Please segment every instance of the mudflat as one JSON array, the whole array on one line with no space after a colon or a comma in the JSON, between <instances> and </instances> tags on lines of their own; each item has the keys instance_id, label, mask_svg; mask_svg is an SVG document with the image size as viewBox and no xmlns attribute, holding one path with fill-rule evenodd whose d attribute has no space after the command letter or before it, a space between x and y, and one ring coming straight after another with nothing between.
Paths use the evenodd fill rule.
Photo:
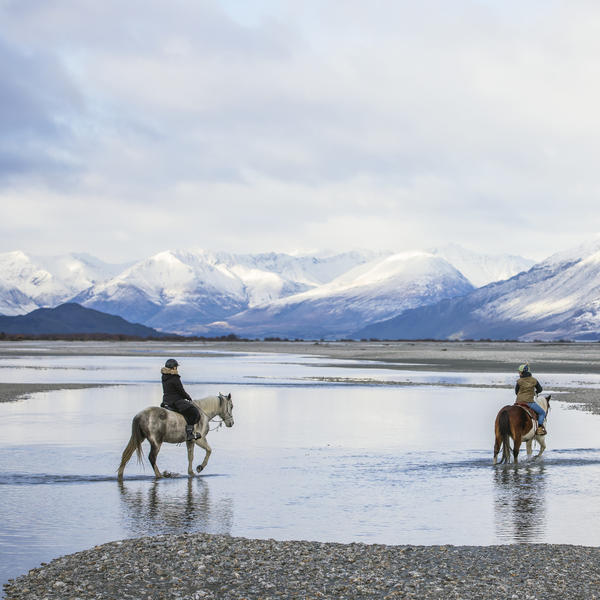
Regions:
<instances>
[{"instance_id":1,"label":"mudflat","mask_svg":"<svg viewBox=\"0 0 600 600\"><path fill-rule=\"evenodd\" d=\"M419 370L482 372L515 372L519 364L529 361L534 372L559 373L600 373L600 343L521 342L403 341L258 341L130 342L117 341L103 342L45 342L0 342L0 357L42 355L49 356L98 355L119 356L195 356L245 352L277 353L327 357L333 359L376 361L387 363L388 368Z\"/></svg>"},{"instance_id":2,"label":"mudflat","mask_svg":"<svg viewBox=\"0 0 600 600\"><path fill-rule=\"evenodd\" d=\"M35 393L66 389L82 389L94 387L105 387L101 384L67 383L48 383L44 384L30 383L0 383L0 402L6 402L25 399Z\"/></svg>"}]
</instances>

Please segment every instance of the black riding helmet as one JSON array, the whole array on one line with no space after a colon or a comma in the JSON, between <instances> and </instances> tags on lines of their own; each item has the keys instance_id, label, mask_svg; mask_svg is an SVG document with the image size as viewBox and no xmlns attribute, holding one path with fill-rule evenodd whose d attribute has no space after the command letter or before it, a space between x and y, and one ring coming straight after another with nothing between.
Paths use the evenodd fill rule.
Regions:
<instances>
[{"instance_id":1,"label":"black riding helmet","mask_svg":"<svg viewBox=\"0 0 600 600\"><path fill-rule=\"evenodd\" d=\"M171 369L176 368L179 366L177 361L176 360L171 358L172 359L168 359L165 364L165 367Z\"/></svg>"}]
</instances>

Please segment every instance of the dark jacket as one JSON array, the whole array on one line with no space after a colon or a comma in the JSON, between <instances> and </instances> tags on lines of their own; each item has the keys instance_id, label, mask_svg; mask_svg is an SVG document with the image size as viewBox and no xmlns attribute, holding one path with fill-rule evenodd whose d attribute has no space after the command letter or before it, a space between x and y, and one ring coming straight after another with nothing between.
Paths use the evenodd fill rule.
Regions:
<instances>
[{"instance_id":1,"label":"dark jacket","mask_svg":"<svg viewBox=\"0 0 600 600\"><path fill-rule=\"evenodd\" d=\"M191 401L193 400L185 390L181 381L180 375L168 373L162 373L163 398L163 402L171 406L175 406L177 400L184 399Z\"/></svg>"},{"instance_id":2,"label":"dark jacket","mask_svg":"<svg viewBox=\"0 0 600 600\"><path fill-rule=\"evenodd\" d=\"M538 394L542 392L542 387L538 381L530 374L525 375L521 375L520 379L516 381L515 392L517 395L517 402L524 402L529 403L534 402L534 398L536 391Z\"/></svg>"}]
</instances>

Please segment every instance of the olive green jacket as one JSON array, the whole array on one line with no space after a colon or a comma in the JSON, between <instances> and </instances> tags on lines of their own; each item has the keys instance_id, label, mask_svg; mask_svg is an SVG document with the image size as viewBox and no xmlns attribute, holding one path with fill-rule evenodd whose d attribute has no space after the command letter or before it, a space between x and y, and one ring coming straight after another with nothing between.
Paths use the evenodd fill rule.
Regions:
<instances>
[{"instance_id":1,"label":"olive green jacket","mask_svg":"<svg viewBox=\"0 0 600 600\"><path fill-rule=\"evenodd\" d=\"M520 378L517 382L515 388L515 392L517 395L517 402L521 402L530 403L535 401L535 393L541 393L542 387L538 381L533 376L529 375Z\"/></svg>"}]
</instances>

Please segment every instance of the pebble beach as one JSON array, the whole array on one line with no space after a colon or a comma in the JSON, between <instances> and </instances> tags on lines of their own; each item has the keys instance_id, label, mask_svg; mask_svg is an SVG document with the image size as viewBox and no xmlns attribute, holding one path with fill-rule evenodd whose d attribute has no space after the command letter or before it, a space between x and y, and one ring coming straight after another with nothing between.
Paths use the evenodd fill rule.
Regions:
<instances>
[{"instance_id":1,"label":"pebble beach","mask_svg":"<svg viewBox=\"0 0 600 600\"><path fill-rule=\"evenodd\" d=\"M449 546L399 546L260 540L194 533L175 536L160 536L113 542L54 560L5 585L6 600L45 599L135 599L212 600L305 599L328 598L355 600L374 598L492 600L496 599L591 600L600 598L600 548L563 545Z\"/></svg>"}]
</instances>

